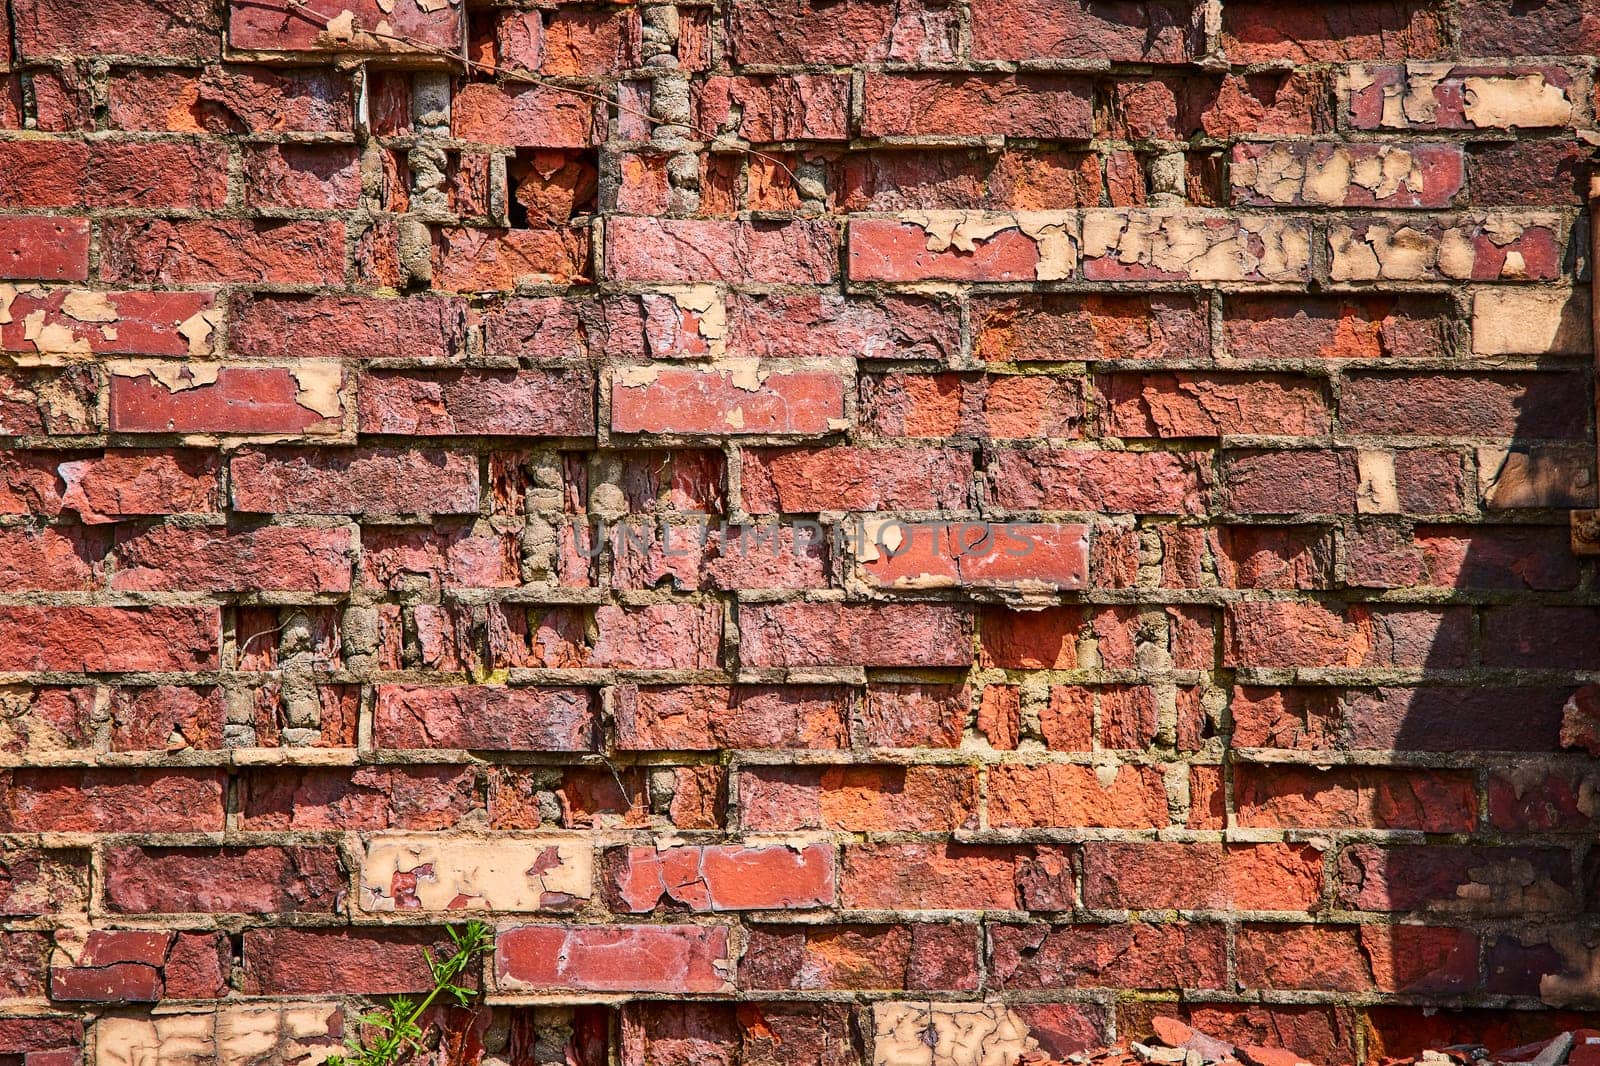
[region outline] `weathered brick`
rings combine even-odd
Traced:
[[[990,972],[998,989],[1031,989],[1097,987],[1159,988],[1222,988],[1227,966],[1222,926],[1202,923],[1125,924],[1042,926],[994,926],[989,949]]]
[[[1421,143],[1401,146],[1301,141],[1234,145],[1230,174],[1235,202],[1253,205],[1414,208],[1439,208],[1449,206],[1464,185],[1465,167],[1461,149],[1455,145]]]
[[[1043,508],[1082,511],[1195,514],[1202,513],[1210,475],[1195,453],[1111,451],[1087,448],[1077,449],[1026,448],[997,450],[987,470],[992,480],[991,497],[999,506],[1013,508]]]
[[[1334,297],[1228,295],[1224,301],[1223,330],[1228,356],[1240,359],[1326,358],[1439,357],[1448,353],[1450,336],[1447,313],[1442,304],[1414,297],[1364,294]]]
[[[0,278],[54,281],[82,281],[88,277],[89,225],[87,219],[41,216],[0,216]]]
[[[521,989],[703,993],[723,992],[729,989],[728,968],[731,964],[726,927],[681,925],[587,926],[531,925],[501,929],[496,940],[494,967],[498,987],[503,990]]]
[[[846,713],[851,691],[833,686],[650,686],[623,684],[615,690],[613,710],[620,748],[627,750],[712,750],[723,748],[840,748],[847,743]]]
[[[751,449],[744,451],[743,476],[744,506],[755,514],[836,510],[925,509],[956,508],[963,505],[973,466],[968,452],[934,448],[895,448],[873,449],[840,446],[814,449]]]
[[[1091,280],[1303,281],[1309,269],[1310,229],[1302,219],[1179,210],[1091,210],[1083,213],[1082,250],[1084,276]]]
[[[1340,427],[1351,434],[1413,434],[1431,436],[1566,438],[1583,436],[1588,432],[1592,407],[1585,396],[1586,381],[1578,375],[1554,373],[1536,374],[1384,374],[1351,375],[1341,392]]]
[[[1128,765],[1103,773],[1092,767],[1077,765],[1009,765],[996,766],[990,773],[988,802],[990,825],[1028,828],[1068,826],[1155,828],[1168,824],[1166,794],[1159,770]]]
[[[853,64],[891,60],[904,62],[954,60],[956,25],[953,13],[935,4],[921,4],[909,18],[885,5],[867,0],[848,0],[843,4],[820,5],[813,0],[784,0],[778,4],[737,0],[729,6],[728,49],[735,64]]]
[[[474,82],[463,87],[451,100],[452,133],[460,139],[512,146],[536,146],[544,148],[586,148],[596,134],[593,102],[543,86],[512,87]]]
[[[342,394],[343,370],[337,363],[304,361],[288,366],[188,364],[129,362],[109,366],[109,427],[114,431],[133,433],[202,433],[235,434],[334,433],[342,428],[345,399]]]
[[[741,660],[752,666],[859,665],[890,666],[960,666],[971,662],[970,616],[963,610],[934,605],[848,605],[836,603],[747,604],[739,612]]]
[[[831,844],[794,844],[762,846],[714,845],[665,848],[631,847],[609,851],[606,861],[607,886],[615,909],[624,913],[647,913],[662,904],[675,905],[699,912],[790,909],[805,910],[831,905],[834,899],[834,850]]]
[[[848,140],[849,132],[850,87],[848,79],[836,75],[795,75],[743,77],[712,75],[698,85],[695,100],[699,126],[755,142]]]
[[[384,748],[467,748],[487,750],[587,750],[592,746],[593,716],[591,694],[585,689],[514,687],[426,687],[402,685],[380,685],[377,690],[374,717],[375,743]]]
[[[892,925],[761,925],[750,927],[749,942],[740,962],[738,981],[741,987],[762,990],[919,990],[974,989],[977,985],[977,938],[974,926],[957,923],[918,922]]]
[[[1342,828],[1418,829],[1433,832],[1470,832],[1476,822],[1475,786],[1469,773],[1396,769],[1341,768],[1325,769],[1295,766],[1268,766],[1251,764],[1238,766],[1235,786],[1239,823],[1248,826]]]
[[[397,37],[436,49],[459,49],[463,40],[462,14],[456,6],[414,5],[397,7],[379,0],[353,0],[336,11],[333,4],[318,4],[296,9],[281,9],[242,0],[229,4],[228,41],[235,48],[280,51],[352,51],[375,52],[411,50],[410,46],[391,39]]]
[[[103,222],[104,239],[100,270],[102,279],[127,284],[174,284],[228,281],[291,284],[340,284],[344,276],[345,229],[343,221],[277,220],[257,221],[157,219],[120,219]]]
[[[244,512],[267,513],[280,511],[329,514],[416,513],[462,514],[479,510],[479,483],[477,465],[470,456],[439,451],[372,448],[357,450],[256,449],[235,453],[231,466],[234,509]]]
[[[3,823],[8,832],[176,833],[189,832],[220,832],[223,827],[224,777],[212,769],[23,769],[10,770],[5,781],[6,802]]]
[[[970,768],[931,766],[844,766],[840,767],[754,767],[739,774],[741,825],[747,830],[766,832],[814,829],[855,831],[947,831],[977,827],[977,776]]]
[[[358,425],[363,432],[425,436],[484,435],[531,436],[586,436],[594,432],[593,377],[589,372],[570,368],[516,371],[489,370],[422,372],[376,370],[363,374],[359,384]]]
[[[845,906],[860,909],[925,910],[1013,910],[1024,904],[1040,904],[1042,909],[1070,909],[1072,902],[1070,851],[1051,847],[1034,848],[1030,846],[979,845],[954,843],[871,843],[846,846],[841,874],[841,900]]]
[[[973,7],[973,55],[980,59],[1032,60],[1043,58],[1107,60],[1113,62],[1183,63],[1192,59],[1203,50],[1203,24],[1198,7],[1188,0],[1139,0],[1071,9],[1024,0],[982,0]]]
[[[1313,908],[1321,897],[1323,861],[1320,850],[1305,844],[1211,845],[1154,842],[1146,843],[1090,843],[1084,846],[1084,902],[1091,907],[1139,909],[1194,908],[1307,911]]]
[[[1074,277],[1077,264],[1077,218],[1070,212],[987,213],[983,212],[925,212],[908,219],[852,219],[849,226],[849,274],[852,280],[908,282],[932,280],[991,281],[1057,280]]]
[[[637,432],[712,435],[748,433],[818,435],[841,429],[847,424],[844,415],[845,380],[836,373],[820,371],[761,371],[754,367],[723,370],[694,370],[669,366],[651,365],[618,370],[611,378],[612,430],[625,433]]]
[[[94,673],[208,669],[216,666],[220,639],[220,624],[216,608],[182,607],[7,606],[0,609],[0,669],[11,671],[62,671]]]
[[[220,46],[220,24],[215,5],[197,0],[182,0],[174,5],[149,0],[115,0],[91,19],[84,19],[82,8],[68,0],[21,0],[14,11],[16,40],[23,56],[89,56],[109,54],[164,55],[207,58],[216,56]]]
[[[399,299],[327,295],[299,296],[245,293],[233,298],[230,342],[235,350],[246,355],[272,357],[330,357],[377,358],[398,356],[443,358],[460,354],[465,349],[466,303],[464,299],[421,294]]]
[[[1361,0],[1334,7],[1304,7],[1279,5],[1259,0],[1236,0],[1223,10],[1223,46],[1231,61],[1238,63],[1265,63],[1279,61],[1307,63],[1376,59],[1427,59],[1443,53],[1449,39],[1444,14],[1425,0]]]
[[[974,74],[910,74],[869,72],[864,79],[860,132],[865,137],[949,135],[974,137],[999,134],[1015,137],[1059,139],[1088,139],[1092,132],[1089,85],[1083,78],[1069,75],[1037,73],[1006,75]]]
[[[1328,432],[1332,420],[1323,388],[1312,379],[1254,374],[1250,375],[1198,374],[1180,372],[1169,374],[1122,374],[1106,377],[1101,385],[1107,433],[1124,437],[1202,437],[1268,433],[1289,436],[1316,436]]]
[[[832,282],[838,274],[837,233],[830,222],[807,220],[776,222],[671,219],[617,215],[606,224],[606,275],[614,281],[712,281],[796,284]]]
[[[1352,605],[1342,612],[1314,602],[1286,603],[1234,603],[1226,611],[1223,662],[1229,665],[1266,667],[1457,666],[1465,665],[1470,617],[1462,608],[1438,609]]]
[[[129,845],[110,848],[105,853],[105,899],[111,911],[127,914],[203,912],[210,913],[331,912],[343,894],[345,881],[335,849],[324,847],[163,848]]]

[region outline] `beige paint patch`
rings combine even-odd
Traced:
[[[361,866],[360,887],[362,908],[370,912],[400,910],[396,883],[415,882],[408,892],[418,910],[485,909],[501,911],[536,911],[591,896],[592,852],[587,845],[567,838],[537,837],[482,839],[410,835],[380,835],[369,838]]]
[[[874,1066],[1013,1066],[1020,1056],[1039,1047],[1020,1017],[1000,1003],[881,1003],[874,1006]]]
[[[327,418],[338,417],[344,408],[339,393],[343,378],[342,367],[338,362],[307,362],[290,367],[290,373],[297,385],[296,403],[303,407]]]
[[[614,380],[619,387],[626,388],[638,388],[650,385],[659,379],[662,369],[659,364],[637,367],[627,367],[616,371]]]
[[[220,363],[203,363],[117,361],[107,365],[111,373],[119,377],[132,378],[148,376],[173,392],[214,384],[219,375]]]
[[[93,354],[91,345],[88,339],[77,335],[72,329],[59,323],[46,322],[47,312],[41,308],[28,314],[24,319],[24,339],[33,344],[41,356],[89,356]]]
[[[180,336],[184,337],[188,344],[189,356],[199,356],[209,354],[212,349],[212,339],[217,322],[217,313],[213,309],[197,313],[179,324],[176,329]]]
[[[1480,128],[1496,128],[1562,126],[1568,123],[1572,115],[1572,106],[1561,87],[1549,84],[1540,72],[1512,77],[1469,77],[1463,80],[1463,113],[1468,122]]]
[[[1401,512],[1393,453],[1386,451],[1364,451],[1357,452],[1357,512],[1364,514],[1394,514]]]
[[[355,30],[355,16],[353,11],[346,9],[339,14],[329,18],[326,24],[326,34],[334,41],[350,42],[354,40]]]
[[[80,322],[102,323],[119,321],[120,316],[105,293],[86,290],[70,290],[63,298],[61,309],[63,313]]]
[[[1472,350],[1479,355],[1568,354],[1589,352],[1592,347],[1589,300],[1582,290],[1536,291],[1497,288],[1481,290],[1474,295],[1472,315]]]
[[[1304,221],[1255,216],[1237,216],[1185,211],[1092,211],[1085,214],[1083,230],[1083,255],[1089,259],[1111,256],[1125,266],[1139,266],[1200,281],[1234,281],[1257,275],[1274,281],[1302,278],[1309,265],[1309,234]]]
[[[926,235],[925,247],[930,251],[941,252],[954,248],[959,251],[974,252],[978,242],[986,240],[1007,229],[1018,228],[1015,216],[1003,213],[972,211],[925,211],[901,213],[901,220],[922,229]]]

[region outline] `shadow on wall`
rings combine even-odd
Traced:
[[[1373,970],[1389,970],[1396,992],[1436,1001],[1459,992],[1461,1012],[1383,1006],[1367,1012],[1367,1059],[1465,1041],[1501,1050],[1594,1023],[1600,1004],[1600,855],[1595,849],[1600,803],[1600,609],[1595,606],[1594,566],[1570,550],[1568,509],[1595,507],[1594,403],[1561,389],[1515,389],[1513,439],[1476,449],[1479,518],[1472,526],[1370,517],[1359,522],[1344,553],[1345,585],[1371,591],[1370,620],[1375,639],[1428,641],[1422,668],[1394,685],[1341,689],[1305,716],[1312,744],[1345,747],[1395,768],[1352,771],[1369,795],[1376,832],[1344,847],[1338,855],[1336,907],[1388,916],[1388,944],[1365,947]],[[1592,337],[1587,299],[1574,297],[1565,309],[1561,352],[1588,351]],[[1509,356],[1522,369],[1572,367],[1571,358],[1545,350]],[[1414,602],[1413,587],[1434,603],[1385,605],[1389,590]],[[1322,727],[1339,730],[1339,737],[1316,738]]]

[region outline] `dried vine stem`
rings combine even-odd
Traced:
[[[691,122],[673,122],[658,118],[641,109],[628,106],[603,94],[555,82],[520,67],[504,67],[497,64],[481,62],[440,47],[389,32],[363,29],[354,32],[376,39],[393,42],[413,51],[438,57],[461,65],[468,73],[477,72],[520,84],[533,85],[599,102],[654,126],[676,125],[685,127],[706,143],[732,150],[776,166],[798,185],[798,175],[779,158],[730,140],[726,135],[711,132]],[[317,11],[302,0],[281,0],[287,11],[298,11],[315,20],[328,32],[334,32],[332,24],[335,17]]]

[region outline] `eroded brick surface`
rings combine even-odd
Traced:
[[[1511,1047],[1596,1006],[1594,892],[1600,644],[1593,561],[1572,553],[1567,511],[1597,506],[1587,200],[1600,24],[1592,4],[1551,0],[969,0],[713,0],[535,5],[474,0],[10,0],[0,41],[0,801],[0,1065],[319,1063],[358,1030],[375,997],[423,992],[449,927],[472,915],[495,925],[493,955],[466,977],[491,1004],[438,1012],[437,1065],[998,1066],[1143,1036],[1163,1013],[1245,1045],[1281,1042],[1312,1061],[1373,1064],[1452,1040]]]

